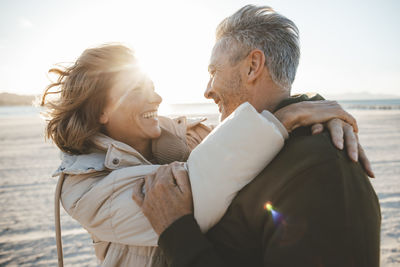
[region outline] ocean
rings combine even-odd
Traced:
[[[44,140],[44,121],[39,115],[41,109],[34,107],[0,107],[0,266],[56,266],[57,258],[54,235],[53,198],[56,180],[50,176],[59,164],[58,150],[52,143]],[[359,127],[359,138],[371,162],[377,178],[371,180],[380,201],[382,216],[381,239],[381,266],[400,266],[400,99],[386,100],[340,101],[341,105],[347,109],[357,120]],[[81,227],[64,212],[61,213],[65,266],[97,266],[89,235]],[[218,111],[216,105],[210,103],[202,104],[186,104],[164,105],[160,107],[160,114],[172,116],[185,115],[191,117],[205,116],[212,123],[218,121]]]
[[[190,103],[168,104],[162,103],[158,112],[162,115],[171,116],[176,116],[184,114],[192,116],[199,116],[214,115],[218,114],[218,107],[214,103],[208,102],[210,103]],[[400,99],[380,99],[376,100],[339,100],[338,102],[347,110],[357,110],[359,109],[364,110],[368,109],[377,110],[396,110],[400,109]],[[30,106],[0,106],[0,116],[14,116],[34,114],[39,114],[42,109],[40,107]]]

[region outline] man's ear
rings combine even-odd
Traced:
[[[247,82],[251,83],[255,81],[263,72],[265,64],[265,57],[264,52],[258,49],[253,49],[249,54],[247,58]]]
[[[100,116],[99,120],[100,124],[107,124],[109,119],[108,114],[108,112],[104,111],[103,111]]]

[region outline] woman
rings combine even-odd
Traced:
[[[57,188],[56,203],[57,208],[59,193],[65,210],[92,234],[97,257],[103,261],[104,266],[163,266],[163,258],[158,253],[148,235],[149,227],[135,224],[137,219],[144,220],[143,214],[128,214],[134,204],[130,197],[133,185],[139,178],[155,170],[154,164],[166,164],[176,161],[186,161],[190,152],[212,130],[199,121],[189,121],[183,117],[173,120],[157,115],[158,107],[162,100],[156,92],[150,79],[141,73],[132,51],[121,45],[106,45],[85,50],[72,66],[64,69],[53,69],[49,71],[59,75],[58,81],[47,88],[42,99],[42,105],[48,107],[48,115],[47,136],[52,139],[64,154],[62,163],[55,175],[60,175],[60,181]],[[293,113],[293,111],[315,107],[310,102],[291,105],[280,111],[281,118],[286,118],[281,123],[291,130],[296,117],[307,115],[307,120],[310,124],[324,121],[335,116],[347,121],[355,123],[351,116],[343,112],[339,107],[327,109],[324,105],[317,105],[318,121],[308,112]],[[47,99],[52,94],[59,94],[58,99],[52,100]],[[50,91],[59,87],[59,91]]]

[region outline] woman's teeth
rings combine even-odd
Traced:
[[[157,117],[157,111],[153,111],[151,112],[147,112],[142,115],[142,117],[146,119],[150,118],[154,118]]]

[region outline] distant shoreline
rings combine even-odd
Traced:
[[[34,104],[33,103],[37,97],[36,95],[22,95],[7,93],[0,93],[0,106],[31,106]]]
[[[360,100],[338,100],[338,103],[342,105],[345,109],[366,109],[387,110],[396,110],[400,109],[400,98],[398,99],[390,99]]]

